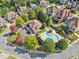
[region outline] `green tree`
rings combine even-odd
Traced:
[[[32,19],[36,17],[36,16],[35,12],[31,9],[28,10],[28,15],[29,19]]]
[[[15,21],[16,19],[16,24],[22,27],[25,23],[23,19],[19,16],[20,17],[16,17],[16,18]]]
[[[27,36],[25,39],[24,43],[24,47],[27,49],[32,50],[36,49],[37,45],[38,47],[38,42],[35,36],[29,35],[31,36]]]
[[[3,11],[3,15],[5,15],[8,11],[9,13],[9,8],[7,7],[3,7],[2,10]]]
[[[48,39],[45,40],[42,44],[42,50],[48,53],[52,53],[55,52],[55,43],[52,41],[54,40],[52,40],[48,38]]]
[[[29,20],[28,15],[26,12],[25,14],[24,14],[21,16],[25,22],[28,20]]]
[[[2,17],[3,16],[3,12],[1,8],[0,9],[0,17]]]
[[[62,39],[60,40],[56,43],[56,47],[62,50],[64,50],[68,47],[68,43],[67,43],[66,39]]]
[[[39,11],[38,14],[38,19],[43,23],[45,23],[47,21],[48,17],[46,14],[45,15],[43,11]]]
[[[39,11],[43,11],[43,8],[39,6],[32,9],[35,11],[37,17]]]

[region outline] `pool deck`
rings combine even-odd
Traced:
[[[59,39],[63,39],[65,38],[61,36],[57,33],[56,32],[53,28],[52,30],[52,33],[58,35]],[[42,33],[41,33],[40,37],[44,35],[45,32],[44,32]],[[46,28],[46,31],[49,31],[50,28]]]

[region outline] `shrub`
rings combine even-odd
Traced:
[[[67,43],[66,39],[63,39],[59,40],[56,44],[56,48],[58,48],[62,50],[64,50],[68,47],[68,43]]]
[[[55,51],[55,42],[54,44],[53,40],[49,39],[46,39],[42,44],[42,49],[44,52],[51,53]]]
[[[12,25],[11,24],[10,29],[12,34],[16,34],[18,31],[17,26],[16,28],[16,24]]]
[[[16,41],[16,35],[13,35],[9,37],[8,36],[7,41],[9,43],[14,43],[12,42]]]
[[[77,40],[78,37],[74,34],[72,34],[67,37],[69,37],[71,41],[73,41]]]
[[[38,44],[38,42],[35,36],[29,35],[31,36],[28,36],[26,37],[24,42],[24,46],[26,49],[33,50],[37,48]]]
[[[23,34],[22,36],[19,32],[16,38],[16,43],[20,45],[22,45],[23,41],[24,43],[24,39]]]

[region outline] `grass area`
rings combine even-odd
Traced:
[[[79,10],[77,10],[76,9],[75,14],[79,14]]]
[[[75,32],[79,35],[79,31]]]
[[[16,57],[12,56],[8,56],[7,59],[18,59]]]
[[[2,53],[0,50],[0,55]]]
[[[71,10],[72,13],[79,14],[79,10]]]
[[[63,25],[63,23],[57,23],[59,24],[55,24],[54,27],[59,27]]]
[[[78,37],[74,34],[72,34],[68,36],[69,38],[72,42],[78,39]]]
[[[6,31],[6,27],[4,28],[0,28],[0,34],[4,33]]]

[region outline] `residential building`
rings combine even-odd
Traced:
[[[27,8],[25,7],[21,7],[17,8],[17,12],[20,16],[21,15],[27,12]]]
[[[51,6],[46,9],[46,14],[49,16],[53,15],[53,6]]]
[[[6,20],[13,20],[18,16],[16,12],[12,11],[9,12],[8,11],[4,18]]]
[[[78,27],[79,29],[79,17],[77,16],[71,16],[73,17],[69,17],[64,23],[64,27],[69,28],[67,29],[72,30],[75,31]]]
[[[27,22],[25,26],[25,28],[29,28],[29,31],[31,31],[31,33],[35,33],[42,25],[42,23],[40,21],[36,20],[31,20]]]
[[[64,18],[71,16],[71,14],[69,10],[65,9],[60,9],[56,12],[55,16],[59,17]]]

